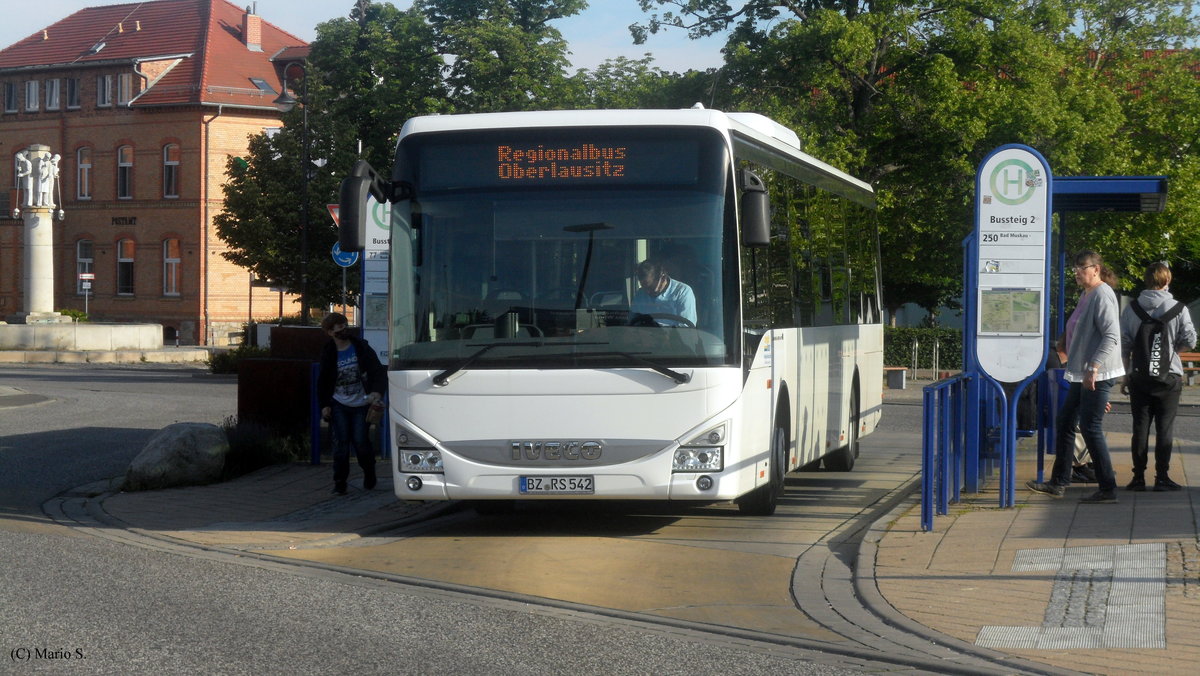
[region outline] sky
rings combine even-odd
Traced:
[[[576,68],[594,68],[606,59],[621,56],[637,60],[649,52],[655,57],[654,65],[671,72],[718,67],[723,63],[720,50],[724,42],[723,36],[696,41],[688,40],[683,30],[674,30],[650,36],[644,45],[634,45],[627,27],[632,23],[643,21],[646,16],[639,8],[637,0],[589,0],[590,7],[578,16],[554,22],[569,44],[571,61]],[[230,0],[237,6],[248,6],[257,1],[257,12],[263,19],[305,40],[315,39],[315,25],[324,21],[348,15],[354,0]],[[0,23],[0,48],[6,47],[86,7],[131,3],[114,0],[38,0],[35,11],[8,12],[4,21]],[[393,0],[392,4],[404,8],[411,5],[411,0]]]

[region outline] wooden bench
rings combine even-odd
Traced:
[[[906,389],[906,384],[907,368],[899,366],[883,366],[884,370],[888,389]]]
[[[1194,384],[1193,381],[1196,374],[1200,373],[1200,352],[1182,352],[1178,354],[1183,367],[1185,384],[1190,385]]]

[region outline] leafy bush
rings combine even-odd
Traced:
[[[69,309],[61,309],[57,311],[62,315],[69,317],[76,322],[89,322],[90,319],[88,314],[80,310],[67,308]]]
[[[239,423],[235,416],[229,416],[222,426],[229,440],[230,449],[226,457],[221,480],[229,480],[267,466],[293,462],[308,456],[308,444],[303,435],[282,435],[267,426],[253,423]]]
[[[884,361],[886,366],[898,366],[913,367],[913,342],[918,340],[918,355],[916,368],[933,368],[933,346],[936,339],[938,346],[939,369],[958,370],[962,369],[962,330],[940,327],[885,327],[884,338]]]
[[[210,371],[215,374],[236,374],[238,370],[238,364],[241,359],[250,358],[260,358],[269,356],[270,352],[268,348],[243,345],[231,350],[211,352],[207,361]]]

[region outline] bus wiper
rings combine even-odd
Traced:
[[[506,347],[540,347],[544,345],[544,341],[528,341],[526,342],[516,342],[494,343],[486,345],[453,366],[435,375],[432,379],[433,384],[438,387],[445,386],[451,376],[467,367],[479,357],[494,348],[503,346]]]
[[[612,351],[614,352],[596,353],[589,353],[585,356],[609,356],[613,355],[625,357],[641,365],[651,369],[673,380],[678,384],[683,384],[690,382],[692,375],[679,372],[669,368],[633,353],[620,351]]]

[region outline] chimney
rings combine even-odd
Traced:
[[[262,52],[261,37],[261,17],[255,13],[253,7],[247,7],[243,18],[242,33],[244,42],[249,50],[258,52]]]

